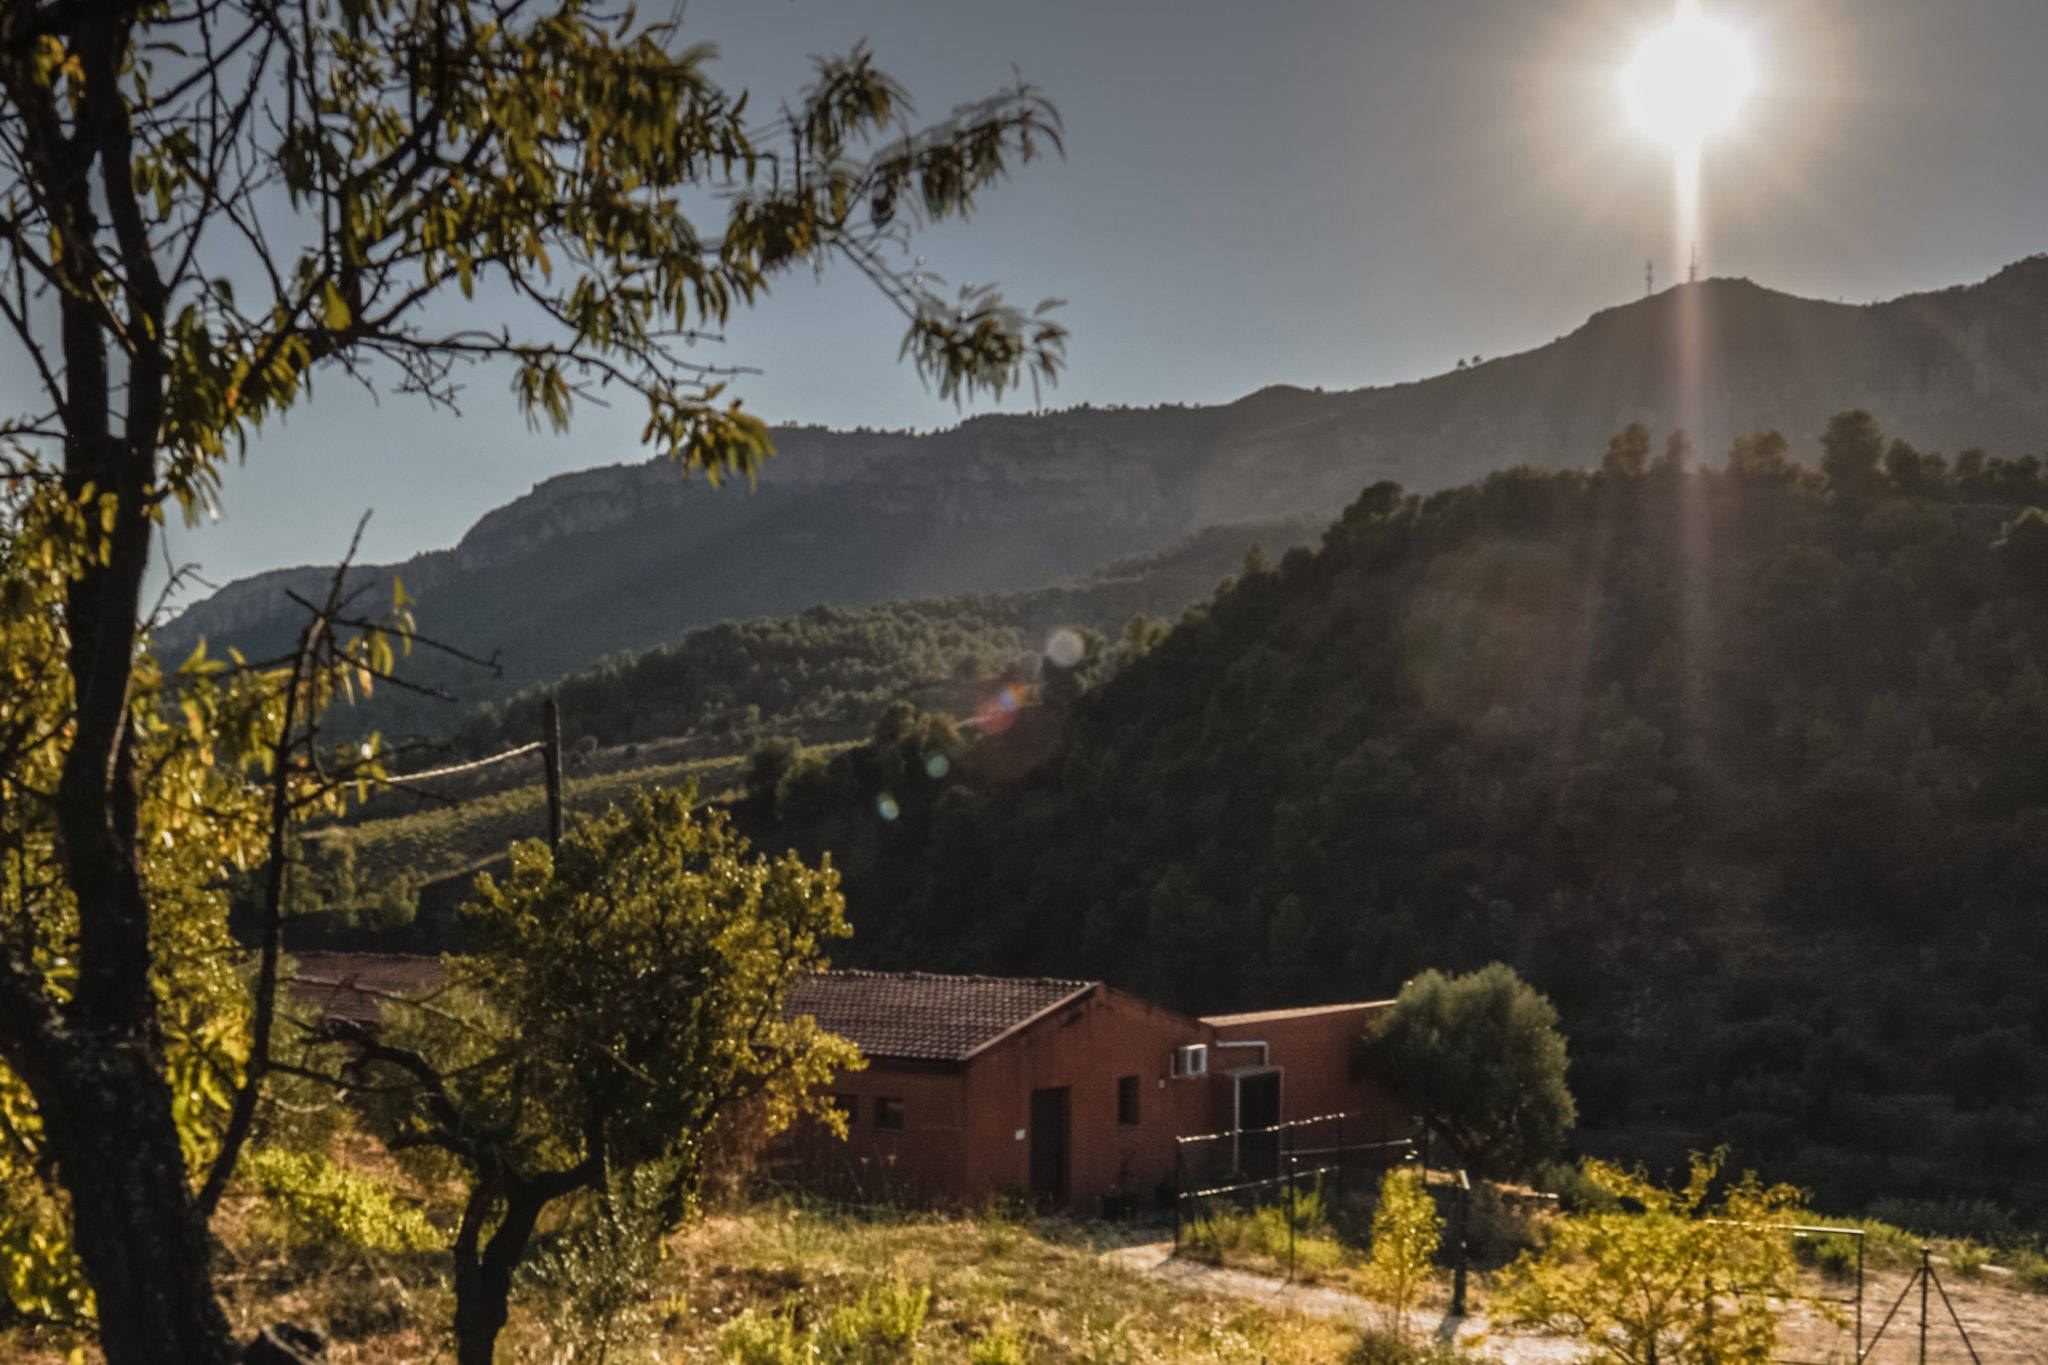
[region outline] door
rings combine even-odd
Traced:
[[[1236,1076],[1237,1094],[1238,1163],[1243,1174],[1255,1179],[1272,1179],[1280,1175],[1281,1141],[1277,1126],[1280,1122],[1281,1074],[1277,1069]]]
[[[1031,1098],[1030,1129],[1030,1192],[1035,1201],[1044,1207],[1063,1207],[1069,1200],[1069,1091],[1067,1087],[1033,1090]]]

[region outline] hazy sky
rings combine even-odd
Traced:
[[[1065,297],[1072,364],[1048,405],[1228,401],[1271,382],[1348,388],[1427,377],[1466,357],[1524,350],[1577,327],[1593,311],[1641,296],[1649,257],[1661,289],[1684,272],[1672,242],[1669,155],[1626,126],[1615,73],[1639,40],[1671,14],[1671,0],[1084,0],[688,0],[685,33],[720,45],[723,79],[769,103],[805,82],[811,53],[839,52],[864,38],[930,118],[1012,80],[1013,65],[1057,102],[1067,124],[1068,156],[1028,167],[968,226],[926,234],[918,249],[951,281],[998,279],[1014,300]],[[1706,270],[1812,296],[1863,301],[1978,279],[2048,244],[2048,3],[2019,0],[1707,0],[1704,9],[1750,36],[1761,81],[1740,128],[1709,148],[1705,172]],[[555,472],[639,458],[634,415],[587,411],[569,438],[527,433],[498,374],[476,372],[460,420],[388,397],[380,406],[334,381],[229,476],[221,524],[177,536],[176,552],[218,583],[262,568],[334,558],[364,507],[374,508],[366,557],[386,560],[453,543],[475,518]],[[895,360],[901,322],[864,281],[844,273],[791,277],[768,304],[732,328],[723,359],[764,369],[739,384],[749,406],[773,422],[932,428],[958,419]]]

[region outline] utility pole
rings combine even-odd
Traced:
[[[547,803],[548,835],[551,849],[558,849],[562,835],[562,762],[559,712],[556,700],[550,696],[543,703],[543,756]]]

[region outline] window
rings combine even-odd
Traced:
[[[835,1093],[830,1096],[830,1102],[834,1108],[844,1115],[846,1124],[850,1127],[858,1122],[858,1097],[852,1094]]]
[[[1117,1103],[1118,1121],[1120,1125],[1137,1125],[1140,1121],[1140,1078],[1136,1076],[1124,1076],[1117,1081]]]
[[[894,1130],[902,1130],[905,1126],[904,1101],[899,1097],[877,1097],[874,1106],[874,1125],[877,1129]]]
[[[1203,1044],[1191,1044],[1178,1047],[1173,1052],[1172,1076],[1182,1078],[1201,1077],[1207,1074],[1208,1048]]]

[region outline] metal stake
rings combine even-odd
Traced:
[[[549,697],[543,703],[544,776],[547,800],[548,838],[552,849],[559,849],[563,827],[562,804],[562,760],[559,713],[555,698]]]

